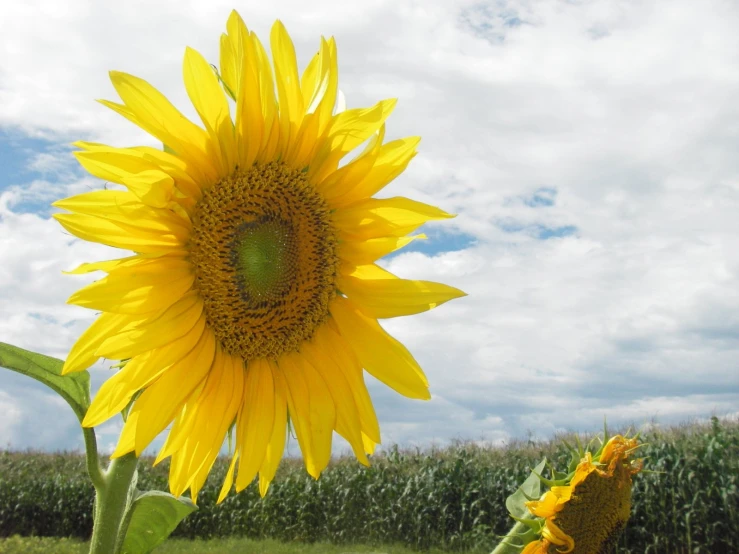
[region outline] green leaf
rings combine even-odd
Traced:
[[[166,540],[182,519],[197,509],[197,506],[188,499],[183,497],[178,498],[168,493],[157,491],[150,491],[138,494],[131,508],[130,522],[122,546],[121,554],[147,554]]]
[[[546,466],[546,457],[534,469],[529,476],[517,490],[506,499],[506,507],[511,515],[519,519],[523,519],[530,515],[525,503],[532,499],[538,499],[541,495],[541,481],[539,476]]]
[[[74,411],[81,423],[90,404],[90,377],[87,371],[73,373],[65,376],[61,375],[63,361],[55,358],[29,351],[4,343],[0,343],[0,366],[33,378],[48,386],[64,398]]]

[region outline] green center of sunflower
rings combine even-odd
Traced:
[[[294,275],[295,263],[297,244],[291,230],[277,221],[266,220],[247,223],[236,233],[233,253],[236,259],[236,277],[242,287],[250,297],[259,298],[280,294]]]
[[[327,319],[329,303],[335,294],[338,262],[336,237],[326,203],[301,172],[292,169],[279,162],[256,164],[245,170],[238,170],[206,191],[195,209],[189,250],[196,276],[195,285],[203,299],[207,322],[226,352],[247,360],[262,358],[275,359],[285,352],[297,351],[303,342],[311,339],[315,331]]]

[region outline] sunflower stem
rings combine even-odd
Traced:
[[[102,477],[102,484],[96,490],[93,531],[89,554],[115,554],[120,546],[119,536],[125,532],[121,528],[132,495],[131,490],[138,460],[132,452],[124,456],[112,460],[106,472]]]
[[[498,545],[490,554],[520,554],[523,548],[521,536],[531,529],[522,521],[516,521],[514,525]],[[523,519],[530,519],[528,516]]]
[[[97,447],[96,436],[92,428],[83,428],[83,434],[85,443],[87,471],[95,489],[97,490],[104,485],[104,476],[100,465]]]

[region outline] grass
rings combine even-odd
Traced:
[[[233,538],[207,540],[171,539],[155,550],[156,554],[323,554],[417,554],[413,550],[400,546],[343,545],[339,546],[326,543],[303,544],[299,543],[285,543],[271,539],[260,541]],[[6,539],[0,539],[0,554],[47,554],[52,552],[56,554],[88,554],[89,543],[74,539],[45,537],[26,537],[14,536]],[[431,549],[427,554],[443,554],[443,550]]]

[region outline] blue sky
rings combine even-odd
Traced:
[[[294,39],[301,68],[311,58],[321,34],[337,37],[341,85],[350,107],[366,106],[388,96],[400,100],[387,126],[388,139],[420,134],[419,154],[382,195],[406,195],[458,214],[455,219],[429,224],[421,230],[429,236],[382,261],[399,276],[450,283],[470,295],[419,316],[388,320],[384,326],[410,348],[428,375],[433,399],[411,402],[368,377],[386,444],[427,445],[461,438],[499,443],[530,435],[544,439],[564,430],[598,430],[605,416],[612,425],[667,424],[715,415],[739,415],[739,219],[739,103],[739,39],[733,26],[739,7],[713,0],[711,10],[686,0],[671,2],[668,11],[661,2],[459,1],[344,3],[317,1],[309,9],[298,2],[283,0],[241,8],[248,25],[265,40],[273,19],[281,17]],[[218,40],[231,7],[224,3],[146,3],[147,18],[138,17],[143,5],[74,0],[52,13],[31,2],[2,8],[0,47],[12,54],[0,71],[0,340],[62,358],[94,315],[64,302],[69,295],[93,277],[61,275],[81,262],[118,256],[112,249],[75,240],[49,219],[53,199],[104,186],[78,168],[69,152],[75,139],[120,145],[155,144],[152,139],[93,100],[116,97],[106,75],[109,69],[127,70],[154,83],[188,116],[193,117],[181,80],[181,58],[187,44],[217,63]],[[82,447],[74,416],[52,394],[21,376],[0,371],[0,446],[53,450]],[[121,424],[113,419],[98,429],[103,448],[112,447]],[[110,374],[110,362],[99,362],[92,370],[94,389]]]

